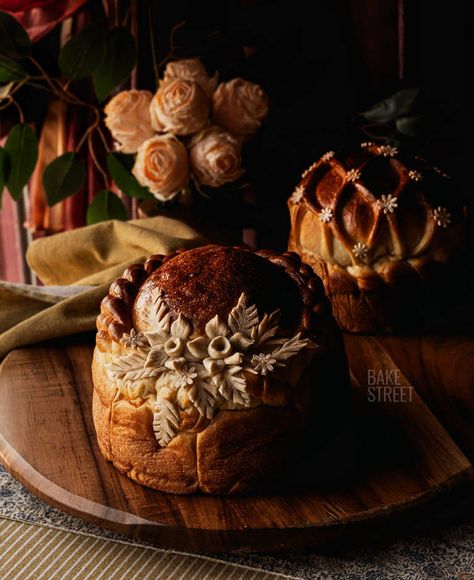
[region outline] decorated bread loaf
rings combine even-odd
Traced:
[[[111,286],[109,294],[103,301],[97,323],[97,342],[93,362],[93,414],[100,450],[119,470],[141,484],[171,493],[231,493],[253,490],[280,473],[305,445],[315,446],[317,442],[309,439],[324,422],[342,416],[336,402],[344,398],[348,384],[346,362],[340,334],[320,280],[296,255],[216,246],[207,246],[166,256],[153,256],[143,265],[130,266]]]
[[[405,331],[420,328],[425,316],[426,300],[447,298],[450,275],[457,270],[464,246],[465,207],[450,177],[421,158],[404,156],[394,146],[363,143],[354,151],[338,154],[330,151],[305,171],[300,182],[288,202],[291,219],[289,249],[299,254],[306,263],[310,264],[323,281],[336,318],[343,329],[353,332],[369,333]]]

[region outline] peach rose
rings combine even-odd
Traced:
[[[143,142],[154,135],[149,111],[149,107],[152,97],[152,93],[148,91],[137,90],[121,91],[109,101],[104,110],[106,116],[105,123],[117,144],[117,150],[127,153],[135,153]]]
[[[264,117],[267,115],[269,107],[267,95],[259,85],[237,78],[225,83],[221,83],[213,95],[212,105],[213,109],[213,122],[238,135],[246,136],[254,134],[259,128]]]
[[[150,104],[150,111],[152,126],[158,131],[170,132],[179,135],[187,135],[198,131],[206,124],[209,114],[209,100],[207,96],[197,83],[187,80],[175,79],[162,81]]]
[[[204,65],[199,59],[193,58],[189,59],[184,59],[173,61],[167,64],[164,74],[164,81],[179,79],[189,80],[197,83],[206,94],[211,97],[217,86],[218,82],[218,75],[216,72],[213,77],[210,77]]]
[[[226,183],[236,181],[243,173],[241,166],[241,145],[239,140],[229,132],[219,127],[212,126],[203,130],[194,136],[190,144],[190,159],[192,169],[196,177],[201,184],[213,187],[218,187]]]
[[[132,172],[140,184],[147,187],[155,197],[163,201],[171,198],[187,185],[189,178],[189,167],[187,149],[177,138],[169,134],[152,137],[144,142],[139,148]]]

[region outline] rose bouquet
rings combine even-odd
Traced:
[[[144,90],[120,90],[136,81],[140,35],[133,33],[136,16],[131,9],[121,25],[105,14],[87,24],[78,20],[74,35],[59,35],[57,63],[41,62],[42,54],[21,25],[11,14],[0,11],[0,61],[0,111],[6,111],[8,132],[4,146],[0,146],[0,211],[3,190],[8,191],[13,199],[32,207],[27,223],[34,230],[48,233],[110,219],[124,220],[136,215],[139,207],[146,213],[157,203],[177,199],[180,192],[199,192],[195,209],[210,222],[219,222],[223,211],[232,218],[238,229],[252,221],[252,207],[244,198],[238,199],[234,192],[245,188],[244,182],[234,183],[243,175],[242,148],[259,127],[268,110],[268,98],[259,86],[241,79],[220,83],[217,74],[210,76],[199,59],[170,60],[176,53],[174,34],[183,23],[172,28],[170,35],[170,52],[160,63],[168,62],[161,76],[157,54],[153,53],[154,73],[159,85],[155,94]],[[114,147],[104,129],[104,121],[115,141]],[[210,188],[220,188],[218,195],[212,197]],[[233,212],[227,212],[229,201]],[[203,198],[212,198],[212,205]],[[46,106],[36,107],[36,101]]]
[[[260,86],[239,78],[218,84],[218,75],[210,76],[199,59],[184,59],[168,63],[156,93],[140,90],[123,91],[114,96],[105,107],[105,123],[114,138],[116,150],[123,153],[136,154],[132,172],[139,184],[147,189],[161,202],[173,199],[193,182],[199,192],[201,185],[216,188],[235,181],[246,171],[242,166],[242,147],[258,130],[269,109],[267,96]]]

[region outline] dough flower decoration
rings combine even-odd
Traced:
[[[369,249],[367,245],[360,242],[357,242],[353,247],[352,252],[356,259],[362,262],[367,262],[368,258],[368,253]]]
[[[237,181],[245,172],[242,162],[242,149],[245,142],[255,135],[269,111],[268,97],[261,86],[239,78],[219,84],[218,73],[210,76],[202,62],[194,57],[169,62],[154,94],[148,91],[123,91],[114,96],[105,107],[105,123],[114,139],[117,151],[135,155],[132,173],[139,184],[160,201],[169,201],[186,191],[201,193],[201,185],[215,189]],[[143,169],[144,159],[149,153],[150,143],[159,138],[177,140],[182,146],[186,159],[180,154],[174,155],[174,160],[167,154],[153,155],[153,165],[149,170]],[[123,184],[123,167],[122,174],[118,177]],[[169,175],[174,177],[169,184]]]
[[[415,170],[411,170],[408,172],[408,176],[410,180],[417,182],[419,182],[423,180],[423,176],[421,172]]]
[[[333,219],[334,215],[333,211],[329,208],[323,208],[320,213],[319,216],[320,221],[324,223],[328,223]]]
[[[305,191],[303,186],[297,186],[292,195],[291,196],[291,200],[295,203],[300,203],[302,200],[304,196]]]
[[[436,166],[433,166],[433,169],[435,173],[446,179],[451,179],[451,176],[448,174],[442,169]]]
[[[385,157],[395,157],[399,152],[398,148],[394,146],[388,145],[382,145],[377,148],[377,153],[382,156]]]
[[[445,228],[451,223],[451,215],[445,207],[439,206],[433,210],[433,218],[437,226]]]
[[[321,160],[321,161],[325,162],[329,161],[334,157],[335,153],[335,152],[331,150],[322,155]]]
[[[135,385],[146,378],[155,380],[153,409],[155,435],[161,447],[167,446],[176,434],[179,426],[179,402],[184,401],[191,404],[203,418],[211,420],[220,407],[241,408],[252,406],[252,398],[247,387],[248,378],[252,375],[268,376],[285,370],[291,359],[297,359],[302,352],[314,350],[318,345],[298,333],[290,338],[279,336],[279,309],[260,318],[255,305],[249,305],[247,296],[243,292],[225,322],[217,315],[206,323],[203,334],[197,335],[191,323],[181,313],[173,322],[162,292],[154,302],[150,314],[150,330],[140,331],[133,329],[120,340],[124,352],[106,367],[109,377],[128,392],[132,392]],[[305,357],[300,360],[301,373],[309,361],[309,357]]]
[[[346,174],[346,181],[351,182],[355,183],[358,179],[359,180],[361,176],[361,171],[360,171],[356,169],[350,169]]]
[[[142,332],[137,332],[133,327],[129,333],[124,333],[122,337],[122,344],[127,347],[135,349],[140,348],[146,347],[148,343],[147,339]]]
[[[382,194],[380,199],[377,200],[377,206],[382,210],[384,214],[393,213],[398,206],[398,202],[396,197],[391,194],[386,195]]]

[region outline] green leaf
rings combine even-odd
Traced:
[[[18,124],[10,130],[5,147],[10,163],[10,170],[6,185],[14,200],[18,200],[22,190],[30,178],[36,164],[38,153],[38,144],[36,136],[33,130],[26,124]]]
[[[6,57],[0,56],[0,83],[8,83],[12,81],[20,80],[24,78],[28,75],[27,71],[18,63]]]
[[[2,208],[2,198],[3,192],[7,178],[8,158],[6,153],[4,149],[0,147],[0,211]]]
[[[136,63],[136,55],[135,42],[133,36],[124,28],[118,27],[107,31],[105,38],[105,50],[103,58],[100,64],[94,71],[92,75],[95,92],[98,99],[101,102],[118,86],[128,78]]]
[[[68,41],[60,51],[58,62],[61,72],[65,75],[75,80],[80,80],[90,76],[93,72],[100,64],[104,56],[105,40],[105,31],[102,23],[94,23],[84,29]]]
[[[365,119],[372,122],[390,122],[413,111],[416,99],[420,91],[420,88],[410,88],[398,92],[384,100],[378,103],[373,107],[367,111],[364,112],[360,115]]]
[[[128,217],[127,211],[122,202],[114,193],[108,190],[101,190],[94,198],[87,211],[87,224],[89,225],[108,220],[113,219],[125,221]]]
[[[134,197],[140,199],[155,199],[153,195],[145,187],[141,186],[131,172],[131,168],[133,165],[133,156],[119,153],[109,153],[107,157],[107,164],[110,175],[118,188],[130,197]]]
[[[0,55],[15,59],[25,57],[29,55],[31,51],[31,42],[28,35],[24,29],[13,16],[2,11],[0,11]]]
[[[398,131],[404,135],[411,137],[418,137],[426,133],[427,129],[427,120],[424,116],[421,115],[417,116],[410,116],[404,117],[397,119],[396,123],[396,127]]]
[[[61,201],[73,195],[80,190],[84,183],[86,178],[86,169],[83,161],[78,158],[77,154],[69,152],[62,155],[51,162],[45,169],[43,175],[43,184],[48,205],[52,206]]]

